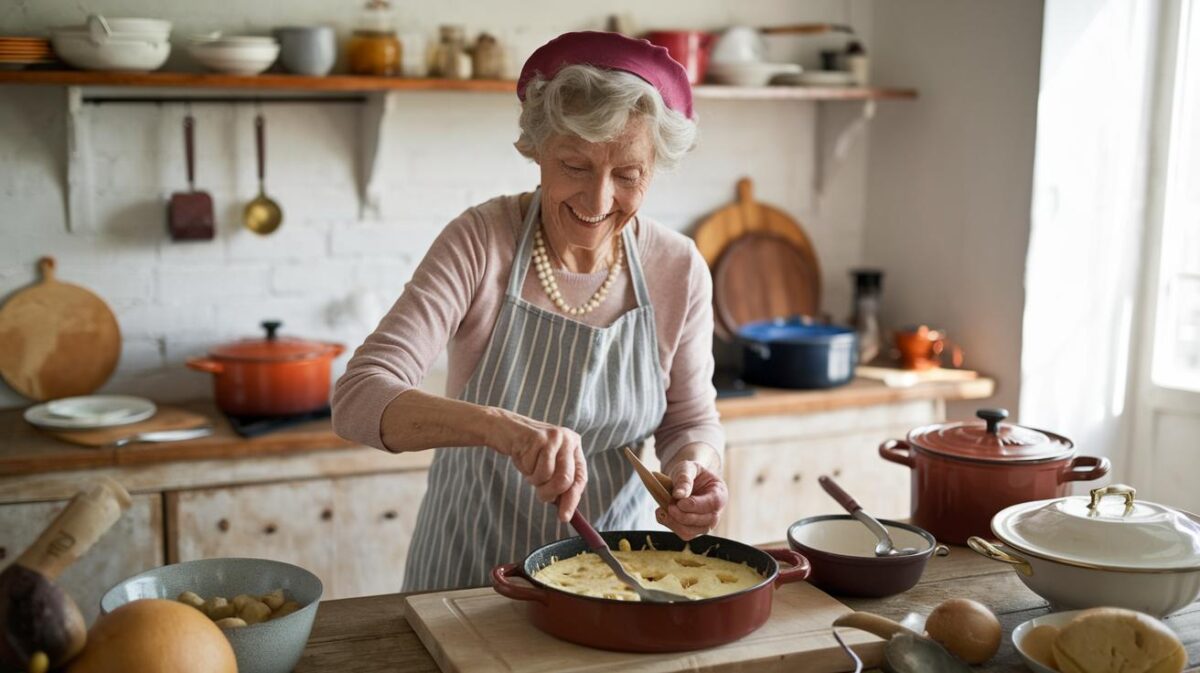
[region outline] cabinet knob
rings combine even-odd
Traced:
[[[230,524],[228,520],[222,517],[217,523],[217,527],[219,531],[223,532],[227,532],[230,528]]]
[[[766,479],[766,475],[762,474],[756,475],[755,482],[756,484],[761,485],[765,483]]]
[[[330,521],[333,517],[333,511],[329,508],[325,508],[321,513],[321,519],[324,521]]]
[[[839,468],[835,468],[832,472],[832,473],[835,478],[837,477],[841,477],[842,475],[842,470]]]
[[[792,479],[793,483],[798,483],[802,480],[802,476],[800,473],[797,473],[793,474]]]
[[[388,510],[383,513],[383,518],[387,520],[393,520],[397,518],[398,514],[395,510]]]
[[[264,527],[264,533],[269,535],[274,534],[277,530],[276,524],[270,523]]]

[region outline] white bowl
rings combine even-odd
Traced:
[[[165,63],[170,53],[170,43],[166,41],[155,42],[138,39],[134,40],[114,39],[110,38],[99,44],[86,35],[55,33],[50,39],[55,52],[62,60],[75,67],[88,70],[145,71],[156,70]]]
[[[766,56],[766,44],[760,31],[756,28],[745,26],[732,26],[724,31],[714,44],[709,60],[710,64],[731,63],[762,62]]]
[[[1024,640],[1028,633],[1038,626],[1049,625],[1062,628],[1076,617],[1083,610],[1072,610],[1063,612],[1052,613],[1026,621],[1018,625],[1012,632],[1012,638],[1015,648],[1028,667],[1035,673],[1059,673],[1054,669],[1044,666],[1034,659],[1026,650]]]
[[[203,43],[192,45],[189,49],[190,56],[209,69],[223,73],[243,75],[255,75],[267,70],[274,62],[278,56],[280,48],[278,44],[248,45],[229,45]]]
[[[774,76],[785,74],[802,72],[802,68],[799,64],[787,63],[746,62],[742,63],[717,63],[709,65],[708,76],[716,83],[747,87],[766,86]]]
[[[119,39],[147,39],[157,41],[164,41],[168,39],[172,26],[170,21],[145,18],[107,18],[96,15],[90,15],[86,24],[65,26],[54,29],[53,33],[94,34],[98,37],[103,36]]]

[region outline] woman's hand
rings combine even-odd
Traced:
[[[569,521],[580,501],[587,481],[587,468],[579,435],[572,430],[537,421],[511,412],[498,410],[500,414],[502,431],[497,434],[500,439],[494,448],[511,459],[515,467],[535,489],[538,499],[545,503],[558,501],[559,519],[564,522]]]
[[[716,452],[706,445],[691,445],[682,449],[666,472],[673,484],[672,494],[673,502],[666,508],[659,507],[656,512],[657,520],[684,540],[689,540],[709,532],[715,527],[728,500],[728,491],[723,479],[714,470],[720,464]]]

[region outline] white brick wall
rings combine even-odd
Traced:
[[[284,208],[285,224],[265,239],[239,227],[243,205],[257,193],[253,149],[254,105],[197,104],[197,186],[213,194],[218,222],[217,240],[174,244],[165,233],[165,203],[172,192],[186,188],[181,134],[182,105],[106,104],[92,108],[95,218],[85,235],[66,231],[65,146],[63,92],[53,87],[2,87],[0,95],[0,298],[33,281],[38,256],[56,255],[62,279],[90,287],[113,305],[126,340],[118,372],[104,389],[174,400],[211,394],[209,377],[185,369],[183,360],[227,339],[258,335],[260,320],[281,318],[286,333],[345,343],[351,352],[389,307],[442,226],[469,206],[498,194],[522,191],[536,185],[537,169],[514,151],[517,105],[512,97],[496,94],[415,93],[402,95],[388,124],[389,140],[385,147],[385,196],[381,222],[358,221],[359,106],[352,104],[263,104],[267,125],[267,190]],[[702,144],[677,172],[657,177],[644,211],[683,231],[734,197],[734,184],[743,174],[755,178],[758,196],[801,219],[823,257],[826,307],[837,317],[846,314],[849,292],[845,269],[859,260],[867,144],[860,142],[819,201],[813,190],[816,147],[828,145],[854,109],[795,102],[748,102],[699,100]],[[560,31],[601,27],[608,12],[631,12],[642,26],[715,28],[732,23],[763,25],[819,20],[855,23],[870,44],[872,8],[865,0],[808,2],[707,0],[612,1],[601,4],[501,1],[485,3],[448,0],[433,7],[405,4],[396,11],[404,30],[434,35],[439,22],[463,22],[471,33],[486,28],[506,43],[517,66],[534,47]],[[342,3],[335,11],[321,0],[292,0],[283,15],[278,4],[213,0],[204,4],[126,0],[101,8],[120,16],[154,15],[175,20],[177,35],[209,29],[262,31],[279,23],[332,22],[344,33],[353,22],[358,2]],[[4,32],[18,33],[81,20],[84,12],[70,0],[42,0],[15,6],[4,14]],[[825,38],[775,37],[769,45],[774,55],[813,64]],[[0,384],[0,408],[28,403]],[[443,373],[433,371],[430,388],[440,389]],[[192,68],[180,53],[168,65]]]

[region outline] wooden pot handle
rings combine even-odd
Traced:
[[[130,496],[123,486],[109,478],[99,478],[88,491],[78,493],[36,540],[14,563],[36,571],[52,582],[68,567],[85,554],[104,533],[109,529],[132,504]]]

